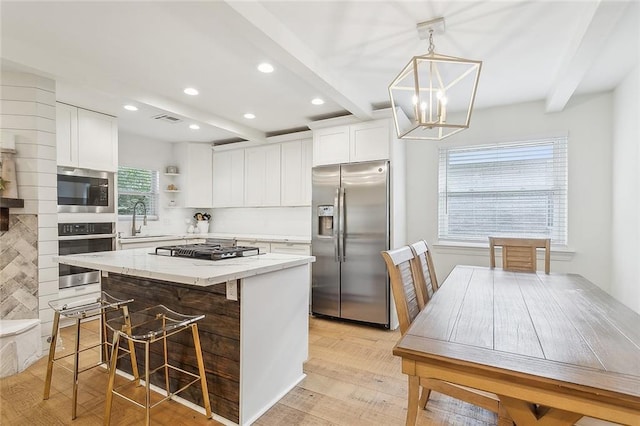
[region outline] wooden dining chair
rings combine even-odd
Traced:
[[[411,264],[414,254],[409,245],[401,248],[380,252],[386,264],[389,275],[400,327],[401,334],[404,335],[413,321],[421,311],[420,304],[420,290],[416,290],[415,268],[412,269]],[[421,391],[419,404],[421,408],[425,408],[432,390],[461,400],[497,413],[500,419],[500,424],[510,424],[510,418],[504,409],[500,407],[499,398],[494,394],[430,378],[420,377],[420,383]]]
[[[411,250],[414,256],[411,262],[412,271],[416,281],[417,294],[421,296],[418,300],[421,310],[425,307],[427,303],[438,289],[438,284],[430,249],[424,239],[410,245]]]
[[[491,268],[495,268],[496,264],[495,257],[495,247],[502,247],[502,265],[504,270],[523,272],[537,272],[537,249],[541,248],[545,249],[545,273],[550,274],[550,238],[517,238],[495,237],[489,237],[490,259],[490,264]]]

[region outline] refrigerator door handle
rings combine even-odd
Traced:
[[[340,222],[339,235],[340,244],[341,248],[340,253],[341,251],[341,257],[340,262],[346,262],[345,234],[345,189],[341,187],[339,190],[339,213],[340,217],[339,222]]]
[[[334,201],[334,225],[333,229],[334,251],[334,257],[336,262],[340,262],[340,254],[339,231],[340,226],[339,215],[339,211],[340,207],[339,200],[340,189],[341,188],[337,187],[335,192]]]

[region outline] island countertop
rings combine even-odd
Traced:
[[[152,249],[146,248],[139,249],[90,253],[60,256],[56,257],[59,263],[144,278],[151,278],[164,281],[180,283],[204,287],[232,280],[240,279],[270,272],[276,271],[310,263],[315,261],[315,257],[307,256],[269,253],[246,257],[240,257],[216,261],[208,260],[174,257],[152,254]]]

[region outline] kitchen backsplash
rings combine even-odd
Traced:
[[[311,207],[264,207],[262,208],[235,208],[213,209],[213,221],[210,227],[210,232],[269,235],[280,235],[310,237],[311,233]]]
[[[210,233],[226,233],[293,236],[310,237],[310,207],[268,207],[266,208],[234,208],[212,209],[189,209],[179,208],[175,209],[161,208],[159,220],[148,220],[147,226],[142,228],[144,234],[180,234],[186,232],[188,225],[185,219],[192,219],[195,212],[206,212],[211,214],[212,218],[209,228]],[[117,231],[127,235],[131,235],[131,220],[128,218],[117,223]],[[142,225],[142,216],[136,216],[136,227]]]

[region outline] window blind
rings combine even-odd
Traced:
[[[159,191],[159,173],[158,171],[119,166],[118,171],[118,215],[132,215],[134,206],[137,201],[141,201],[145,203],[147,216],[158,217]],[[140,205],[135,213],[139,215],[143,215]]]
[[[486,242],[488,236],[549,237],[554,245],[567,245],[567,137],[557,137],[538,140],[466,147],[447,147],[439,149],[439,240]]]

